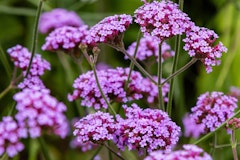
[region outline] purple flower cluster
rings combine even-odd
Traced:
[[[78,47],[79,44],[82,43],[86,43],[86,39],[85,38],[88,33],[88,29],[87,31],[88,26],[84,25],[80,27],[76,27],[66,26],[58,28],[53,31],[46,37],[45,41],[46,41],[44,45],[42,46],[42,50],[55,51],[59,50],[68,51]]]
[[[48,131],[53,132],[57,135],[58,135],[62,138],[66,137],[66,136],[68,132],[68,125],[67,120],[64,114],[62,114],[66,111],[66,107],[63,103],[59,102],[53,97],[49,94],[51,92],[47,89],[35,90],[27,88],[26,88],[21,91],[22,92],[17,93],[14,95],[14,99],[17,103],[16,108],[18,112],[15,116],[17,120],[19,125],[24,128],[27,128],[31,138],[35,138],[41,136],[42,132],[46,129]]]
[[[191,145],[189,144],[187,145],[183,145],[183,150],[179,150],[167,153],[166,153],[162,151],[157,151],[150,153],[151,154],[144,159],[145,160],[212,160],[211,156],[205,152],[204,151],[204,150],[195,145]]]
[[[95,25],[91,27],[89,31],[89,35],[87,38],[88,43],[90,44],[103,43],[118,44],[120,41],[122,37],[121,35],[129,26],[132,22],[132,18],[130,15],[122,14],[121,15],[117,15],[111,16],[105,18]]]
[[[204,126],[204,128],[203,128],[205,132],[211,132],[213,131],[229,118],[234,114],[234,111],[237,107],[237,99],[234,97],[229,96],[225,95],[221,92],[214,92],[210,93],[208,92],[199,96],[196,105],[191,109],[192,113],[189,115],[195,120],[196,124],[200,124]]]
[[[77,141],[78,141],[81,143],[89,142],[90,141],[94,143],[101,143],[108,140],[112,140],[113,138],[113,134],[115,133],[116,129],[114,118],[108,113],[104,113],[100,111],[97,112],[93,114],[90,114],[76,122],[74,125],[75,130],[74,130],[73,134],[77,137]]]
[[[26,138],[27,136],[27,130],[24,128],[18,126],[17,122],[16,122],[10,116],[4,117],[3,116],[3,120],[0,123],[0,156],[2,156],[5,151],[7,153],[9,157],[14,157],[16,154],[24,149],[24,145],[20,141],[21,138]]]
[[[46,88],[44,84],[41,79],[37,76],[30,76],[26,78],[24,78],[23,82],[22,82],[18,84],[18,88],[21,89],[27,88],[35,90],[41,90]]]
[[[160,41],[157,37],[153,36],[145,36],[147,37],[142,37],[140,40],[139,46],[136,55],[136,59],[141,61],[149,59],[151,57],[155,57],[156,60],[158,60],[159,50],[159,45]],[[168,58],[174,56],[174,51],[172,51],[170,45],[168,45],[165,41],[164,43],[163,41],[161,50],[162,54],[162,59],[163,61]],[[128,48],[127,52],[132,56],[134,56],[134,54],[136,46],[136,42],[133,42]],[[125,56],[126,59],[129,57]]]
[[[220,64],[220,60],[217,60],[222,57],[222,52],[227,52],[227,48],[223,46],[224,45],[220,42],[216,45],[214,47],[213,43],[217,40],[218,36],[215,32],[209,29],[203,27],[193,26],[190,31],[186,32],[186,38],[182,40],[185,42],[184,49],[185,50],[189,52],[187,53],[191,56],[189,57],[194,57],[199,59],[202,61],[206,68],[207,73],[210,73],[212,70],[212,66],[215,66]]]
[[[13,47],[8,49],[7,51],[13,61],[15,66],[18,68],[22,69],[24,74],[26,74],[26,71],[28,67],[30,62],[31,54],[28,50],[27,48],[21,46],[21,45],[17,45]],[[30,70],[30,74],[28,75],[35,76],[40,76],[44,74],[45,70],[50,70],[50,66],[49,62],[48,62],[42,58],[40,54],[35,54],[33,58],[32,63]]]
[[[172,37],[176,35],[180,35],[186,32],[194,23],[190,21],[190,19],[187,14],[183,12],[179,9],[178,5],[170,1],[166,1],[164,0],[160,2],[156,1],[151,2],[153,3],[146,3],[142,6],[135,10],[134,14],[135,18],[135,22],[139,24],[141,28],[141,31],[146,35],[150,35],[155,36],[162,40]]]
[[[60,8],[57,8],[53,10],[52,11],[43,13],[40,17],[39,24],[39,31],[42,33],[48,33],[57,28],[65,26],[79,27],[83,25],[83,21],[81,19],[76,13],[72,11],[68,11],[64,9]]]
[[[194,118],[195,117],[193,117],[188,114],[186,114],[183,119],[184,131],[184,136],[186,137],[190,137],[197,138],[202,134],[204,133],[204,128],[206,127],[202,124],[197,124]]]
[[[153,103],[158,95],[158,90],[157,86],[152,83],[148,78],[143,78],[139,72],[135,71],[132,72],[130,79],[131,80],[128,86],[128,90],[127,93],[124,89],[125,83],[128,77],[129,68],[124,69],[120,67],[116,69],[110,69],[97,71],[98,78],[103,91],[108,101],[121,102],[125,102],[133,100],[137,100],[143,98],[143,96],[147,97],[149,103]],[[80,97],[82,106],[93,107],[96,109],[104,108],[108,107],[97,86],[93,71],[90,71],[86,73],[79,76],[74,82],[73,86],[75,89],[73,93],[68,95],[69,101],[72,101]],[[163,87],[163,95],[166,96],[170,86],[166,83]]]
[[[149,152],[160,149],[163,150],[170,150],[177,142],[179,138],[180,132],[180,127],[175,124],[168,116],[167,113],[157,109],[144,109],[139,108],[136,104],[132,104],[132,107],[123,106],[125,110],[126,119],[122,119],[119,115],[117,118],[117,131],[115,132],[115,136],[114,141],[121,150],[124,150],[124,147],[127,146],[129,150],[137,150],[141,152],[145,149]]]

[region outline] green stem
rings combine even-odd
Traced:
[[[231,144],[232,148],[232,149],[234,160],[238,160],[238,156],[236,147],[237,145],[235,137],[235,132],[236,131],[232,130],[231,137],[231,142],[232,146]]]
[[[4,89],[0,94],[0,99],[2,99],[12,88],[13,90],[13,86],[11,82],[6,89],[5,87],[5,91]]]
[[[192,144],[196,144],[195,145],[202,142],[206,140],[210,137],[216,132],[226,125],[228,121],[237,116],[240,112],[240,110],[238,110],[233,116],[228,119],[222,124],[212,132],[211,132],[207,134],[201,138],[199,139],[195,142]]]
[[[111,153],[113,151],[108,150],[108,152],[109,160],[113,160],[113,157]],[[110,141],[108,141],[108,147],[111,148],[110,143]]]
[[[111,105],[108,101],[102,89],[98,78],[97,73],[95,66],[95,64],[93,63],[91,64],[90,64],[93,70],[95,79],[99,90],[100,90],[101,96],[104,98],[105,102],[111,110],[112,111],[115,116],[116,114],[116,113],[112,106]]]
[[[137,68],[138,67],[139,70],[147,77],[155,84],[157,85],[158,84],[146,70],[134,59],[136,58],[134,58],[123,48],[114,48],[120,51],[126,55],[134,64]]]
[[[8,156],[6,152],[5,152],[1,158],[0,160],[8,160]]]
[[[36,49],[38,34],[38,27],[39,19],[41,12],[43,6],[44,0],[39,0],[38,8],[37,9],[35,22],[34,26],[33,33],[32,45],[31,56],[28,68],[27,67],[27,71],[25,77],[27,77],[30,71],[33,59]]]
[[[11,76],[12,70],[11,68],[8,60],[5,53],[2,48],[1,43],[0,46],[0,60],[2,61],[3,65],[4,69],[5,68],[8,78],[12,77]]]
[[[133,57],[135,60],[136,56],[140,42],[141,36],[141,31],[139,30],[136,43],[136,48],[135,48]],[[134,62],[132,61],[131,61],[129,69],[130,67],[130,69],[127,80],[124,87],[125,87],[125,91],[126,90],[130,81],[130,77],[133,69],[134,67]]]
[[[124,158],[117,153],[111,148],[107,145],[108,144],[103,143],[104,146],[115,155],[122,160],[126,160]]]
[[[192,58],[191,61],[188,62],[188,63],[178,70],[165,79],[164,82],[161,83],[161,85],[162,85],[169,81],[169,80],[173,80],[174,78],[175,77],[183,72],[195,63],[198,59],[196,58]]]
[[[162,40],[159,44],[159,48],[158,61],[158,70],[157,74],[158,78],[158,95],[159,105],[159,109],[163,110],[164,112],[165,110],[164,103],[162,93],[162,87],[161,83],[162,77],[162,45],[163,41]]]
[[[93,155],[90,160],[94,160],[94,159],[101,150],[102,148],[102,147],[101,145]]]
[[[180,52],[181,39],[181,35],[177,35],[176,39],[175,40],[175,53],[172,69],[172,74],[174,74],[177,69],[178,59]],[[173,93],[174,77],[170,82],[170,87],[168,95],[167,111],[167,112],[170,117],[171,117],[172,103],[173,97]],[[183,4],[184,0],[179,0],[179,7],[182,11],[183,9]]]
[[[39,137],[38,140],[40,145],[42,149],[42,153],[43,153],[45,160],[51,160],[47,147],[47,146],[43,138],[44,137]]]

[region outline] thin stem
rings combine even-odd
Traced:
[[[183,72],[195,63],[198,59],[196,58],[192,58],[191,61],[190,61],[181,68],[172,74],[164,80],[165,81],[160,84],[162,85],[169,81],[169,80],[173,80],[175,76],[176,76]]]
[[[44,137],[39,137],[38,140],[40,145],[42,149],[42,150],[45,160],[51,160],[48,150],[46,146],[47,146],[43,138]]]
[[[104,98],[105,102],[111,110],[112,111],[115,116],[116,114],[116,113],[112,106],[111,105],[108,101],[102,89],[98,78],[97,73],[95,66],[96,65],[92,63],[91,66],[93,70],[95,79],[99,90],[100,90],[101,96]]]
[[[36,49],[38,34],[38,27],[39,19],[41,12],[43,6],[44,0],[39,0],[38,8],[37,9],[35,22],[34,26],[33,33],[32,45],[31,56],[28,68],[27,67],[27,71],[25,77],[27,77],[29,73],[31,68],[32,62]]]
[[[228,121],[237,116],[240,112],[240,110],[238,110],[233,116],[228,119],[222,124],[212,132],[210,132],[204,136],[193,143],[194,144],[196,145],[197,144],[202,142],[206,140],[210,137],[216,132],[226,125]]]
[[[126,160],[124,158],[117,153],[111,148],[106,144],[104,142],[103,145],[115,155],[122,160]]]
[[[231,144],[232,148],[232,149],[234,160],[238,160],[238,158],[236,146],[237,146],[235,136],[235,132],[236,131],[232,130],[231,137],[231,142],[232,146]]]
[[[109,160],[113,160],[113,157],[110,150],[108,150]],[[108,141],[108,147],[111,148],[110,143],[110,141]]]
[[[12,70],[6,55],[3,50],[1,44],[0,45],[0,60],[2,61],[3,65],[4,69],[5,68],[8,78],[12,77],[11,76]]]
[[[159,44],[159,48],[158,61],[158,70],[157,74],[158,78],[158,95],[159,105],[159,109],[163,110],[164,112],[165,110],[164,103],[162,93],[162,87],[161,83],[162,77],[162,45],[163,41],[162,40]]]
[[[90,160],[94,160],[94,159],[101,150],[102,148],[102,147],[101,145],[93,155]]]
[[[12,83],[10,83],[7,88],[4,89],[0,94],[0,99],[2,99],[12,88],[13,90],[13,86]]]
[[[134,63],[135,62],[131,61],[130,65],[129,69],[130,68],[127,80],[125,84],[125,90],[126,90],[130,81],[131,74],[134,67]],[[135,48],[133,57],[135,60],[137,52],[139,47],[141,36],[141,31],[139,30],[136,43],[136,48]]]
[[[175,40],[175,54],[173,62],[172,70],[172,74],[174,74],[177,69],[178,59],[180,52],[181,39],[181,35],[177,35],[176,39]],[[168,99],[167,108],[166,110],[169,116],[171,117],[172,106],[173,94],[174,79],[175,78],[171,79],[170,83],[170,87],[168,95]],[[179,7],[182,11],[183,10],[183,6],[184,0],[179,0]]]
[[[124,48],[114,48],[120,51],[126,55],[134,64],[137,68],[138,67],[139,70],[147,77],[155,84],[157,85],[158,84],[146,70],[132,57]]]
[[[0,160],[8,160],[8,156],[6,152],[5,152],[3,156],[2,156]]]

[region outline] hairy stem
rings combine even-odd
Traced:
[[[125,87],[125,91],[126,90],[130,81],[131,74],[134,67],[134,63],[135,62],[131,61],[130,65],[129,69],[130,68],[127,80],[124,87]],[[136,43],[136,48],[135,48],[133,57],[135,60],[136,56],[140,42],[141,36],[141,31],[139,30]]]
[[[174,74],[177,69],[178,59],[180,52],[181,39],[181,35],[177,35],[177,36],[175,40],[175,54],[173,62],[172,70],[172,74]],[[175,78],[171,79],[170,84],[170,89],[168,95],[168,97],[167,110],[166,110],[169,116],[171,117],[172,106],[173,96],[173,95],[174,79]],[[183,9],[184,0],[179,0],[179,7],[182,11]]]
[[[157,74],[158,78],[158,95],[159,105],[159,109],[163,110],[164,112],[165,110],[164,103],[162,93],[162,87],[161,83],[162,75],[162,45],[163,41],[162,40],[159,44],[159,48],[158,61],[158,70]]]
[[[25,77],[27,77],[30,71],[33,59],[36,49],[38,34],[38,29],[39,19],[41,12],[43,6],[44,0],[39,0],[38,8],[37,9],[35,21],[34,25],[33,34],[32,43],[31,56],[29,64],[27,70]]]
[[[232,151],[234,159],[234,160],[238,160],[238,156],[236,147],[237,145],[235,137],[235,132],[236,131],[232,130],[231,137],[231,142],[232,146],[231,144],[232,148]]]

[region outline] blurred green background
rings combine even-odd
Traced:
[[[223,54],[221,65],[213,68],[213,72],[209,74],[206,73],[203,65],[199,62],[180,75],[175,82],[173,118],[179,125],[182,125],[181,119],[186,112],[190,111],[190,109],[196,102],[197,97],[201,94],[207,91],[221,91],[228,93],[231,86],[235,86],[240,87],[240,12],[240,0],[186,0],[184,3],[184,10],[197,25],[213,29],[219,36],[219,40],[228,48],[228,52]],[[34,20],[38,3],[38,0],[0,0],[0,91],[4,90],[10,82],[13,66],[6,52],[7,48],[20,44],[31,49]],[[46,52],[41,51],[41,47],[44,42],[45,35],[39,34],[37,48],[37,53],[39,53],[51,63],[52,70],[47,72],[42,78],[46,86],[51,89],[51,94],[65,103],[68,107],[67,115],[70,119],[80,114],[82,110],[77,103],[69,103],[67,100],[67,93],[72,92],[72,85],[73,81],[81,72],[81,70],[85,71],[90,68],[84,60],[80,66],[66,55]],[[43,11],[49,11],[55,8],[63,8],[77,12],[78,14],[87,25],[92,26],[105,17],[111,15],[124,13],[133,15],[135,9],[144,4],[139,0],[47,0],[43,7]],[[46,137],[49,149],[51,152],[52,158],[57,160],[64,159],[81,159],[85,160],[90,158],[94,151],[88,152],[83,154],[78,150],[72,150],[68,148],[69,139],[62,141],[58,138]],[[128,67],[129,61],[123,59],[124,56],[108,47],[104,46],[101,48],[103,53],[99,58],[99,62],[104,62],[113,67],[120,66]],[[14,159],[44,159],[38,151],[39,147],[37,141],[33,140],[25,141],[27,149]],[[221,160],[231,159],[231,148],[227,147],[213,151],[209,145],[212,139],[211,138],[206,142],[200,145],[208,152],[212,151],[214,159]],[[17,91],[13,91],[0,100],[0,112],[1,116],[6,115],[13,104],[12,99],[12,95]],[[138,25],[132,25],[126,33],[124,39],[126,47],[136,40],[138,29]],[[229,143],[229,136],[220,131],[218,138],[218,144]],[[184,65],[189,59],[188,54],[181,49],[179,67]],[[171,69],[171,60],[164,65],[164,75],[169,74]],[[125,153],[133,160],[139,158],[131,153]],[[192,140],[182,138],[179,143],[186,143]],[[173,46],[173,39],[168,42]]]

